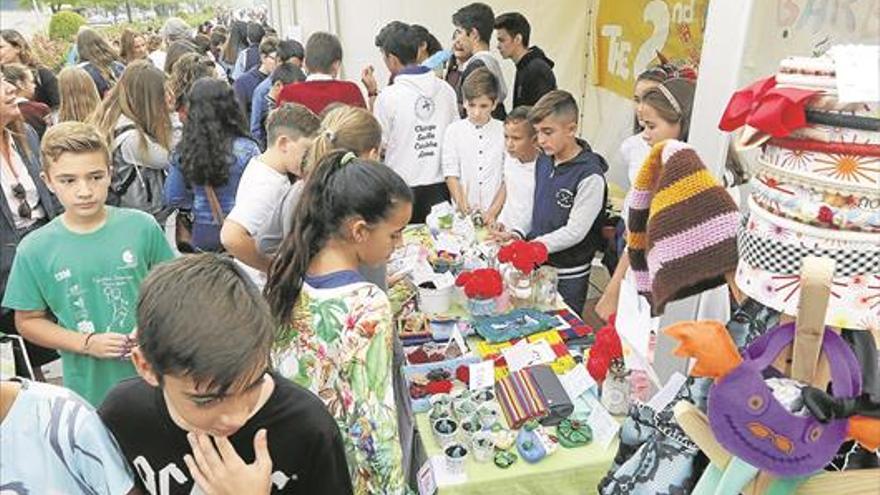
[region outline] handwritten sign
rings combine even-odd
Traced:
[[[627,98],[631,98],[636,78],[651,65],[658,63],[657,52],[672,62],[697,68],[699,64],[708,0],[600,0],[594,28],[594,52],[593,83]]]

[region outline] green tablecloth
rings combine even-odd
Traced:
[[[583,447],[572,449],[567,449],[560,446],[555,453],[535,464],[526,463],[521,457],[513,466],[506,469],[497,468],[492,462],[480,463],[471,458],[466,461],[467,482],[461,484],[438,487],[438,495],[464,494],[477,495],[547,495],[592,494],[597,493],[597,484],[607,472],[617,449],[617,439],[605,451],[595,442]],[[417,423],[419,431],[429,457],[440,455],[440,448],[432,436],[427,414],[417,414]]]

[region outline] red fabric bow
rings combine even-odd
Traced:
[[[807,100],[819,93],[818,91],[793,88],[777,88],[775,77],[770,76],[734,93],[727,106],[719,124],[719,129],[730,132],[739,128],[746,124],[774,137],[785,137],[794,131],[807,125],[805,110]]]

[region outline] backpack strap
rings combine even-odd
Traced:
[[[130,131],[138,129],[134,124],[128,124],[121,127],[116,128],[113,132],[113,136],[114,140],[118,138],[122,135]]]
[[[225,219],[222,208],[213,186],[205,184],[204,187],[208,201],[210,205],[213,219],[221,227]]]

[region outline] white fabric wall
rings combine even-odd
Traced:
[[[581,133],[611,164],[610,181],[624,185],[626,174],[617,154],[618,144],[631,133],[632,105],[628,99],[588,83],[587,79],[591,42],[591,15],[599,0],[498,0],[488,2],[497,15],[509,11],[519,11],[527,17],[532,25],[532,43],[541,47],[556,63],[555,72],[560,88],[573,92],[579,100],[582,112]],[[737,88],[774,71],[779,61],[787,55],[808,55],[815,49],[843,42],[877,43],[880,38],[880,0],[760,0],[754,2]],[[343,77],[358,82],[363,66],[374,65],[380,83],[387,80],[388,75],[378,50],[373,43],[375,33],[388,22],[395,19],[424,25],[448,48],[453,30],[451,15],[470,0],[415,1],[411,0],[269,0],[274,22],[283,35],[304,39],[313,32],[323,30],[335,31],[340,37],[344,48]],[[515,70],[512,62],[505,60],[502,64],[508,85],[512,85]],[[632,2],[634,15],[641,15],[645,0],[605,0]],[[719,113],[700,125],[715,127]],[[718,94],[713,99],[725,103],[730,94]],[[708,28],[721,30],[727,27],[715,25]],[[720,170],[720,164],[712,163],[711,168]],[[712,0],[727,2],[736,0]]]
[[[496,15],[510,11],[519,11],[528,18],[532,26],[531,44],[540,46],[556,64],[554,71],[560,88],[572,92],[582,104],[582,135],[596,149],[611,161],[621,140],[627,136],[632,122],[632,108],[629,101],[612,93],[586,84],[590,10],[597,0],[505,0],[489,2]],[[377,79],[381,84],[389,78],[380,54],[372,41],[380,28],[392,20],[421,24],[430,30],[445,47],[449,46],[453,30],[451,16],[459,7],[469,4],[469,0],[408,1],[402,0],[294,0],[273,0],[269,5],[285,4],[286,22],[283,18],[275,21],[283,35],[300,31],[292,28],[297,23],[304,38],[314,31],[331,29],[327,3],[334,5],[338,16],[338,34],[344,47],[343,78],[355,81],[360,80],[360,70],[367,65],[373,65],[377,71]],[[507,86],[512,86],[515,72],[514,64],[509,61],[502,61]],[[618,173],[619,167],[613,167],[610,177],[615,181],[625,177],[625,172]]]

